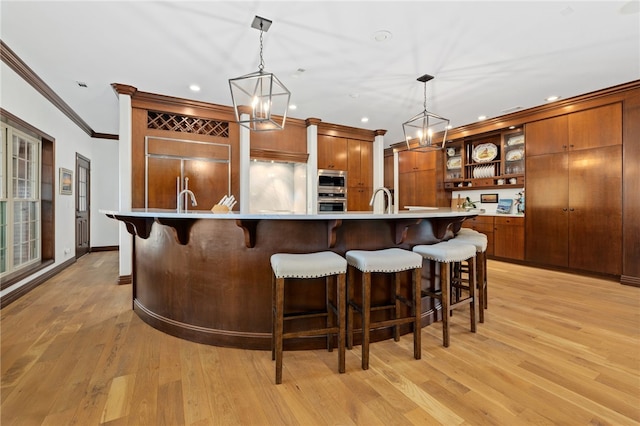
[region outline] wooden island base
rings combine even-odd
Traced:
[[[448,213],[440,217],[437,213],[381,215],[331,215],[264,217],[244,215],[226,215],[222,218],[213,218],[209,215],[163,215],[124,213],[106,213],[111,217],[123,221],[134,236],[133,265],[133,310],[146,322],[161,331],[189,340],[212,345],[263,350],[271,349],[271,277],[270,256],[276,252],[297,253],[331,250],[343,256],[350,249],[370,250],[397,247],[410,250],[415,244],[431,244],[452,237],[464,219],[474,214],[443,209]],[[287,302],[289,308],[323,308],[325,303],[323,279],[311,280],[307,279],[288,287]],[[391,296],[391,283],[387,274],[374,275],[372,286],[372,303],[383,301]],[[326,346],[326,339],[317,337],[288,340],[285,349],[318,349]],[[439,304],[425,297],[422,302],[422,326],[437,320]],[[423,288],[432,287],[437,279],[425,263],[422,280]],[[372,332],[372,341],[391,338],[390,328]],[[354,323],[356,344],[360,342],[360,321],[357,315]],[[409,295],[410,276],[407,272],[403,278],[403,292]],[[401,333],[411,332],[410,326],[406,326]],[[355,298],[359,298],[359,289],[355,288]],[[387,315],[383,310],[376,315]]]

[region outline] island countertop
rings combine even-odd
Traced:
[[[194,219],[217,219],[232,220],[245,219],[258,220],[262,219],[285,220],[311,220],[360,219],[405,219],[474,216],[481,214],[481,209],[463,210],[441,207],[443,208],[430,208],[406,210],[402,210],[397,213],[374,213],[370,211],[358,211],[350,212],[310,214],[285,212],[241,213],[233,211],[225,213],[214,213],[209,210],[191,210],[179,213],[172,209],[147,209],[141,208],[121,211],[113,210],[99,210],[108,216],[126,216],[143,218]]]
[[[128,211],[100,210],[103,214],[123,222],[128,232],[133,235],[132,282],[133,309],[141,319],[157,329],[185,339],[213,345],[252,349],[269,350],[271,346],[271,276],[270,257],[275,253],[302,253],[332,250],[343,257],[349,249],[374,250],[394,247],[410,250],[417,244],[432,244],[452,238],[466,219],[476,216],[479,212],[440,208],[406,211],[389,214],[361,212],[306,214],[276,213],[244,214],[234,212],[222,213],[194,210],[183,214],[172,210],[148,209],[132,209]],[[293,286],[293,293],[287,299],[287,310],[299,305],[319,310],[325,302],[324,279],[313,279]],[[391,283],[384,273],[372,277],[372,303],[380,303],[386,300]],[[423,297],[422,324],[426,326],[440,317],[439,302]],[[287,341],[287,349],[321,348],[326,345],[326,337]],[[422,288],[433,288],[437,283],[436,271],[425,263],[422,274]],[[371,335],[372,341],[389,338],[391,329],[381,329]],[[408,294],[410,287],[410,274],[401,277],[402,294]],[[355,319],[355,342],[360,341],[359,320]],[[405,327],[400,333],[410,332],[410,327]]]

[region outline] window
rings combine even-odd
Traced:
[[[41,262],[41,206],[40,193],[41,181],[40,177],[41,163],[40,159],[41,141],[37,138],[3,123],[2,128],[2,142],[0,149],[2,156],[0,163],[0,275],[5,275]]]

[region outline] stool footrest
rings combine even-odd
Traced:
[[[327,312],[321,311],[316,312],[314,311],[315,312],[295,313],[290,313],[284,314],[284,318],[282,318],[286,321],[289,320],[304,319],[322,317],[326,317],[329,315]]]
[[[405,317],[403,318],[391,319],[382,321],[374,322],[370,323],[370,329],[376,329],[388,327],[398,325],[410,323],[415,323],[415,319],[412,317]]]
[[[339,332],[339,328],[337,326],[335,327],[321,329],[307,330],[294,331],[283,333],[283,338],[286,339],[298,337],[310,337],[331,334],[336,334]]]

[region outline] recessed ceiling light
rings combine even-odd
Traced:
[[[359,93],[353,93],[349,94],[350,97],[356,99],[359,97]]]
[[[554,101],[559,99],[559,96],[553,95],[554,96],[550,96],[545,99],[545,101],[550,102]]]
[[[378,42],[384,42],[389,40],[392,38],[392,34],[390,31],[386,30],[377,30],[373,35],[373,39]]]
[[[289,104],[289,109],[291,110],[295,110],[297,109],[297,105],[293,104],[291,104],[290,106]]]
[[[191,84],[189,87],[190,90],[194,92],[199,92],[201,90],[200,86],[199,86],[195,84]]]
[[[362,117],[361,120],[361,122],[365,123],[369,121],[368,117]]]
[[[479,117],[478,115],[478,120],[483,121],[481,120],[486,120],[487,118],[487,116],[485,115],[480,115]]]

